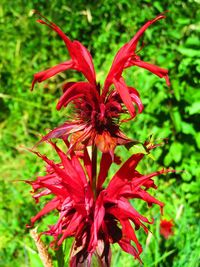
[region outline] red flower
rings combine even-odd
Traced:
[[[168,220],[164,219],[162,221],[161,219],[160,226],[160,234],[166,239],[170,238],[168,237],[174,234],[174,232],[172,228],[174,227],[174,224],[172,220]]]
[[[146,233],[149,231],[145,224],[152,224],[153,220],[149,221],[146,217],[137,212],[135,208],[130,204],[129,199],[140,199],[146,202],[150,206],[155,203],[162,209],[163,203],[156,199],[147,192],[149,188],[157,188],[154,183],[153,177],[171,171],[169,170],[162,170],[147,175],[143,175],[136,170],[138,164],[145,155],[140,153],[131,156],[120,168],[112,178],[106,188],[102,187],[106,178],[111,164],[111,160],[106,160],[106,154],[103,154],[101,161],[100,171],[98,175],[96,197],[92,188],[92,179],[91,175],[92,163],[86,149],[82,158],[83,158],[84,166],[80,164],[79,157],[72,151],[69,157],[53,143],[49,142],[56,151],[60,159],[60,163],[55,163],[37,152],[33,152],[46,162],[46,175],[37,177],[36,181],[28,182],[32,185],[35,199],[37,203],[40,197],[48,195],[52,195],[53,197],[36,216],[31,219],[32,225],[43,216],[53,210],[57,210],[59,214],[59,218],[56,224],[49,227],[49,230],[43,233],[54,237],[53,245],[61,245],[64,240],[69,237],[74,237],[74,243],[71,252],[70,266],[79,266],[80,262],[87,261],[89,267],[93,252],[97,251],[99,255],[99,259],[103,266],[110,266],[110,244],[117,243],[126,252],[140,260],[139,256],[142,251],[142,248],[136,237],[135,231],[142,227]]]
[[[115,57],[102,89],[97,83],[92,58],[88,50],[78,41],[71,41],[61,30],[58,26],[44,18],[38,20],[39,23],[47,25],[61,37],[65,44],[69,52],[71,59],[49,69],[38,73],[34,75],[34,79],[32,85],[32,90],[36,82],[41,82],[61,72],[71,69],[81,72],[88,81],[76,82],[70,82],[63,85],[63,93],[57,105],[58,111],[61,107],[65,107],[72,101],[75,106],[75,118],[54,129],[41,140],[43,141],[52,138],[57,138],[71,135],[71,147],[81,148],[89,145],[94,144],[104,153],[110,152],[112,155],[116,145],[127,143],[131,141],[119,130],[119,123],[120,115],[126,113],[130,113],[130,119],[133,119],[136,115],[135,105],[140,113],[144,109],[138,93],[135,88],[127,86],[122,75],[124,69],[134,66],[138,66],[146,69],[160,77],[164,77],[169,86],[168,71],[154,65],[142,61],[136,52],[138,41],[148,27],[155,22],[165,17],[162,13],[154,19],[149,21],[137,32],[135,36],[118,51]]]

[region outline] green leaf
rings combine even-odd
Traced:
[[[169,153],[165,156],[164,160],[164,164],[165,166],[169,166],[173,159],[170,153]]]
[[[183,172],[182,177],[183,180],[187,182],[191,180],[192,178],[192,177],[191,173],[187,172]]]
[[[181,127],[182,125],[182,132],[185,134],[190,134],[195,135],[196,133],[194,129],[193,124],[188,123],[186,122],[182,122]]]
[[[153,1],[153,6],[160,12],[164,11],[163,10],[163,7],[159,1],[155,1],[154,3]]]
[[[176,20],[177,23],[179,24],[188,25],[190,23],[190,19],[185,17],[178,17]]]
[[[173,112],[171,114],[174,125],[177,132],[180,132],[181,130],[181,126],[182,122],[180,113],[178,109],[176,108],[174,108]]]
[[[170,150],[170,154],[174,161],[178,163],[181,159],[182,155],[182,149],[183,147],[180,143],[176,142],[175,142],[171,145]]]
[[[193,36],[189,36],[186,41],[185,44],[187,46],[198,46],[199,44],[199,40],[198,36],[194,35]]]
[[[200,112],[200,101],[196,102],[194,102],[191,106],[187,107],[186,106],[186,111],[191,115],[195,114],[199,114]]]
[[[189,184],[187,183],[182,183],[181,187],[184,192],[189,192],[190,190]]]
[[[177,49],[179,53],[180,52],[182,55],[189,57],[200,57],[200,55],[199,51],[194,49],[182,47],[178,47]]]
[[[177,80],[173,80],[172,82],[172,86],[175,97],[177,100],[178,101],[180,101],[180,88],[179,81]]]

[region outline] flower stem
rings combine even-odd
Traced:
[[[40,238],[40,236],[37,232],[37,228],[30,230],[31,237],[33,238],[33,239],[36,245],[38,250],[39,256],[42,262],[44,267],[53,267],[53,262],[51,257],[48,252],[47,248],[43,242]]]
[[[94,145],[93,144],[92,151],[92,187],[93,191],[95,200],[97,196],[97,187],[96,189],[97,181],[97,147]]]

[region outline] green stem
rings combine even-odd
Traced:
[[[97,183],[97,148],[94,144],[93,146],[92,149],[92,187],[94,195],[95,200],[97,196],[97,187],[96,189]]]

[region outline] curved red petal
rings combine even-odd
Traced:
[[[98,99],[99,97],[96,88],[93,87],[90,83],[86,82],[76,82],[78,83],[73,83],[71,87],[70,88],[69,86],[60,99],[57,105],[57,110],[60,110],[63,105],[66,107],[68,104],[68,103],[77,98],[84,96],[87,98],[87,95],[91,95],[92,97]]]
[[[136,249],[131,245],[130,241],[126,240],[127,239],[123,239],[118,242],[118,243],[123,250],[128,253],[132,255],[142,263],[142,262]]]
[[[161,78],[165,78],[167,85],[170,86],[170,83],[168,75],[168,70],[164,69],[152,64],[145,62],[141,60],[137,57],[136,59],[134,58],[130,61],[130,65],[128,66],[137,66],[148,70],[154,74]]]
[[[46,25],[58,34],[62,39],[65,43],[70,55],[72,60],[74,64],[74,69],[75,69],[83,73],[88,80],[88,81],[94,85],[96,85],[96,80],[93,62],[92,63],[92,58],[89,52],[80,42],[76,41],[71,41],[57,25],[49,21],[44,17],[42,16],[45,19],[39,19],[38,22]]]
[[[105,81],[104,86],[104,92],[102,92],[106,95],[110,85],[114,82],[113,81],[114,78],[119,79],[121,76],[123,71],[126,66],[127,61],[135,54],[135,51],[139,40],[143,34],[150,25],[154,23],[158,20],[165,18],[165,17],[162,13],[155,18],[154,19],[149,21],[140,28],[140,29],[130,41],[120,48],[120,49],[117,53],[113,61],[112,65],[108,74]]]
[[[65,71],[69,69],[73,69],[74,63],[70,60],[63,63],[61,63],[44,71],[39,72],[34,75],[34,80],[33,78],[31,90],[33,90],[34,86],[36,82],[40,82],[39,83],[46,80],[59,73]]]
[[[130,94],[128,88],[122,78],[119,79],[121,80],[118,80],[114,79],[113,82],[123,102],[127,108],[132,118],[136,117],[135,116],[135,109],[132,102]]]
[[[108,172],[109,169],[112,163],[112,158],[110,154],[108,153],[103,153],[102,156],[100,164],[100,169],[97,182],[97,190],[100,190],[107,176]]]
[[[53,210],[57,208],[59,206],[60,202],[60,201],[57,197],[48,202],[38,214],[31,218],[31,223],[34,224],[35,222],[36,221],[41,217]]]

